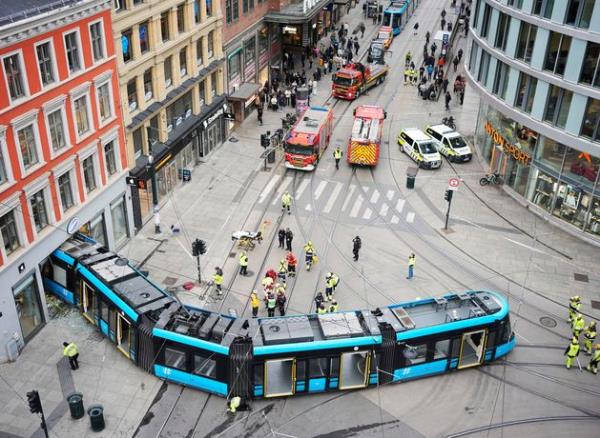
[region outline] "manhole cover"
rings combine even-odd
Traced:
[[[236,143],[239,141],[236,137],[230,137],[229,140],[229,142]]]
[[[175,284],[177,282],[177,278],[168,276],[163,280],[163,284],[168,285],[166,286],[171,286]]]
[[[600,301],[592,300],[591,301],[591,307],[594,309],[598,309],[596,310],[600,309]]]
[[[550,317],[546,316],[539,318],[540,323],[544,326],[549,328],[553,328],[557,326],[557,324],[556,320]]]
[[[231,258],[232,258],[236,257],[237,253],[238,252],[230,252],[228,257]]]
[[[587,275],[586,274],[574,273],[574,280],[577,281],[588,283],[589,281],[589,279]]]

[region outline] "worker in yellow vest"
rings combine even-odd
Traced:
[[[567,369],[570,369],[572,365],[574,358],[575,360],[578,355],[580,350],[580,347],[579,342],[577,338],[573,337],[571,342],[570,344],[565,351],[566,359],[566,365]]]
[[[340,169],[339,168],[339,163],[343,155],[343,153],[340,147],[339,146],[334,150],[333,154],[335,161],[336,170]]]
[[[256,290],[253,290],[250,295],[250,301],[252,312],[252,317],[255,318],[259,315],[258,314],[260,304],[260,300],[258,298]]]
[[[577,314],[575,318],[572,322],[572,326],[573,336],[579,339],[580,334],[582,330],[583,330],[585,326],[585,322],[583,317],[581,314]]]
[[[63,353],[68,359],[71,369],[75,370],[79,368],[78,361],[78,348],[74,342],[69,343],[67,342],[63,342],[63,346],[64,348]]]
[[[596,322],[592,321],[584,330],[584,341],[585,353],[589,355],[592,354],[592,349],[596,336]]]
[[[247,252],[242,251],[239,258],[240,271],[240,275],[246,276],[247,274],[247,269],[249,261],[248,257],[246,253]]]
[[[594,374],[598,374],[598,365],[600,361],[600,344],[596,344],[594,352],[586,369]]]
[[[569,313],[568,322],[572,322],[572,321],[579,312],[581,307],[581,297],[579,296],[572,296],[570,299],[569,306],[569,310],[568,308]]]
[[[221,296],[222,294],[223,274],[223,272],[221,268],[217,267],[215,267],[215,272],[213,275],[213,281],[217,290],[218,295]]]

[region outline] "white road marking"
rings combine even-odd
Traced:
[[[505,239],[515,244],[536,252],[546,255],[549,255],[546,253],[538,249],[524,244],[516,241],[509,238],[505,237]]]
[[[391,201],[393,197],[395,192],[392,190],[388,190],[386,194],[386,198],[390,201]]]
[[[368,193],[368,192],[370,188],[366,186],[362,186],[362,190],[366,193]]]
[[[360,195],[359,195],[353,206],[353,207],[350,213],[350,217],[356,217],[362,205],[363,201],[363,197]]]
[[[309,184],[309,180],[308,179],[304,179],[299,185],[295,195],[295,201],[297,201],[302,195],[304,191],[305,191]]]
[[[405,204],[405,200],[401,199],[399,199],[396,205],[396,211],[399,213],[401,213],[403,209]]]
[[[314,193],[315,193],[314,199],[317,200],[318,200],[327,185],[327,181],[321,181],[317,187]]]
[[[521,335],[515,330],[513,330],[515,334],[530,344],[531,344],[533,343],[526,338]]]
[[[263,203],[266,198],[276,183],[280,178],[280,175],[275,175],[268,183],[263,190],[259,197],[259,203]]]
[[[276,198],[272,201],[272,205],[275,205],[282,200],[279,198],[281,198],[283,194],[286,190],[290,183],[292,182],[293,178],[292,176],[289,176],[285,177],[281,185],[277,191],[277,195],[273,198]]]
[[[365,212],[362,217],[362,218],[367,220],[371,218],[372,214],[372,210],[369,208],[367,208]]]
[[[370,199],[370,203],[373,204],[375,204],[378,200],[380,196],[380,194],[376,189],[373,193],[373,194]]]
[[[305,208],[306,211],[312,211],[312,207],[311,204],[307,204]]]
[[[392,217],[390,221],[393,224],[398,224],[399,222],[399,218],[395,215],[393,216]]]
[[[409,212],[406,217],[406,221],[409,223],[413,223],[415,218],[415,213],[413,212]]]
[[[329,213],[332,209],[343,187],[343,184],[338,182],[335,187],[328,201],[323,210],[323,213]]]
[[[387,204],[383,204],[380,210],[379,214],[381,217],[385,217],[387,215],[389,208]]]
[[[346,196],[345,200],[342,207],[342,211],[345,211],[352,197],[354,190],[355,192],[356,186],[354,185],[350,185],[350,187],[349,191]]]

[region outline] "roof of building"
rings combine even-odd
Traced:
[[[71,5],[90,0],[1,0],[0,17],[0,26],[21,21],[47,12],[53,10],[68,7]]]

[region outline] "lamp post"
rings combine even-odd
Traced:
[[[147,127],[148,148],[148,160],[147,169],[150,173],[152,189],[153,214],[154,218],[155,230],[156,235],[161,233],[160,222],[160,217],[158,201],[158,195],[157,184],[156,171],[153,163],[154,159],[152,152],[151,131],[151,127]]]

